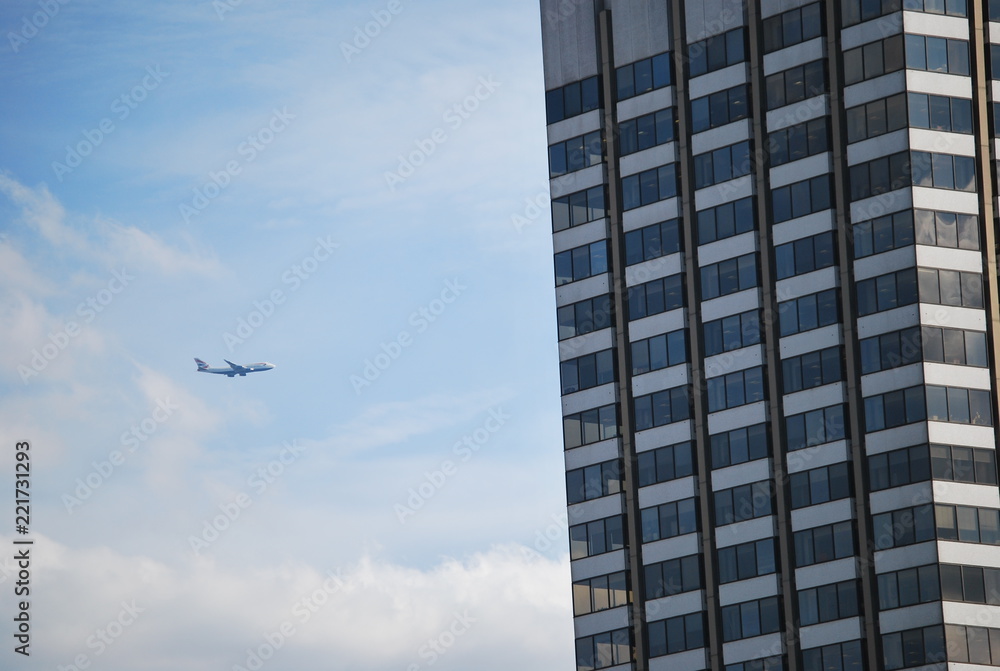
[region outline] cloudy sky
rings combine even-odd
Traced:
[[[547,192],[539,16],[536,0],[173,1],[8,0],[0,5],[0,386],[0,471],[12,485],[17,441],[30,441],[31,657],[14,654],[14,488],[8,485],[0,538],[0,617],[4,622],[2,669],[202,670],[244,668],[273,670],[572,669],[572,639]],[[270,361],[276,369],[243,378],[196,374],[194,356],[212,363]]]

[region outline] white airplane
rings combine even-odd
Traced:
[[[275,366],[269,362],[254,363],[246,365],[239,365],[224,359],[230,368],[212,368],[205,362],[197,358],[194,358],[198,367],[196,371],[201,372],[226,375],[230,377],[237,375],[244,376],[248,373],[253,372],[272,370]]]

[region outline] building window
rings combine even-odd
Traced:
[[[689,419],[690,413],[687,385],[653,393],[648,395],[636,397],[634,401],[636,430],[639,431]]]
[[[680,252],[680,223],[678,219],[672,219],[625,233],[626,265],[633,265],[645,261],[675,253]]]
[[[744,28],[740,27],[698,42],[691,43],[688,47],[689,77],[695,77],[724,68],[746,60],[746,55],[744,35]]]
[[[851,166],[849,172],[851,200],[855,201],[889,192],[898,189],[913,185],[914,181],[911,176],[910,155],[904,151],[863,163]]]
[[[687,361],[687,336],[684,328],[671,332],[632,342],[632,375],[641,375],[650,371],[677,365]]]
[[[760,322],[758,310],[751,310],[746,312],[707,322],[703,326],[705,356],[709,356],[746,347],[760,343]]]
[[[704,647],[704,615],[702,611],[686,615],[647,623],[647,627],[649,650],[650,657],[654,657],[681,652],[686,650]]]
[[[546,102],[547,124],[551,124],[601,107],[601,90],[599,76],[593,76],[546,92]]]
[[[1000,21],[1000,0],[989,0],[988,7],[988,17],[989,21]]]
[[[772,214],[774,223],[779,223],[832,208],[830,174],[824,174],[816,177],[773,189],[772,194]]]
[[[676,274],[634,286],[628,287],[628,316],[630,321],[680,308],[684,306],[683,278],[682,274]]]
[[[575,560],[623,549],[625,545],[623,531],[623,520],[621,514],[611,517],[600,519],[587,523],[569,527],[571,559]]]
[[[1000,629],[972,626],[945,624],[945,631],[948,659],[957,662],[967,662],[972,664],[996,666],[1000,664]]]
[[[747,427],[743,427],[710,436],[710,445],[712,456],[712,469],[720,468],[768,457],[769,448],[766,424],[762,423]]]
[[[931,479],[931,471],[928,448],[925,444],[868,456],[869,478],[870,490],[879,491],[889,488],[904,486],[912,483],[925,481]]]
[[[916,243],[920,244],[974,250],[980,250],[978,215],[922,210],[914,210],[914,223]]]
[[[768,149],[772,167],[781,165],[828,151],[829,143],[827,117],[822,117],[770,133],[768,137]]]
[[[856,616],[858,612],[857,584],[855,580],[851,580],[807,589],[799,589],[798,594],[799,616],[799,626],[805,626]]]
[[[626,573],[623,571],[574,582],[573,589],[574,615],[578,616],[626,605],[630,602],[630,590],[628,589]]]
[[[868,43],[860,47],[844,51],[844,76],[846,85],[850,85],[903,69],[904,65],[903,35],[894,35],[885,39]]]
[[[965,365],[988,368],[988,359],[985,333],[976,331],[966,331],[958,329],[950,329],[934,327],[923,327],[921,336],[925,360],[956,365]]]
[[[994,449],[977,448],[932,444],[930,448],[930,462],[932,474],[935,479],[993,485],[997,484],[996,456]]]
[[[918,422],[927,419],[924,397],[924,387],[919,385],[910,388],[897,390],[864,398],[865,418],[865,430],[870,433]]]
[[[934,516],[936,524],[937,539],[993,545],[1000,544],[1000,512],[996,509],[956,505],[936,504],[934,508]]]
[[[623,207],[624,210],[629,210],[676,196],[677,192],[676,164],[669,164],[664,166],[624,177],[621,179]]]
[[[901,0],[843,0],[841,5],[843,25],[846,27],[891,13],[901,10]]]
[[[907,210],[883,216],[853,225],[854,250],[856,259],[914,244],[913,210]]]
[[[922,361],[922,355],[920,327],[912,327],[860,340],[861,362],[862,374],[867,374],[908,365]]]
[[[707,382],[708,412],[714,412],[749,404],[764,400],[764,384],[763,367],[757,367],[747,369],[708,379]]]
[[[701,268],[701,286],[702,300],[707,300],[745,290],[757,286],[757,279],[756,256],[753,252],[736,258],[728,259]]]
[[[763,23],[764,43],[764,52],[769,53],[796,44],[810,40],[823,34],[822,3],[816,2],[766,19]]]
[[[900,93],[889,97],[880,99],[848,109],[846,113],[848,143],[856,142],[881,135],[907,127],[906,104],[906,93]]]
[[[772,515],[771,492],[770,481],[767,480],[714,492],[715,512],[715,526],[721,526],[756,518]]]
[[[612,303],[610,295],[603,295],[558,308],[557,313],[559,340],[570,338],[606,328],[611,325],[613,317]]]
[[[952,16],[967,17],[967,11],[966,0],[904,0],[903,4],[903,8],[908,11],[920,11],[933,14],[944,14]]]
[[[694,176],[695,188],[699,189],[750,174],[752,166],[749,141],[744,141],[735,144],[719,148],[712,151],[694,156]]]
[[[569,505],[622,492],[624,479],[622,472],[620,460],[616,459],[578,469],[567,471],[567,496]]]
[[[688,360],[686,341],[686,331],[682,329],[631,343],[632,374],[637,375],[684,363]]]
[[[720,583],[723,584],[769,574],[776,573],[776,567],[773,537],[760,540],[717,549]]]
[[[722,619],[723,641],[728,642],[757,636],[778,631],[781,627],[777,597],[766,598],[722,607],[721,611]]]
[[[722,126],[749,117],[749,93],[746,83],[702,97],[691,100],[691,118],[692,132],[697,133],[713,128]]]
[[[556,286],[558,286],[608,272],[607,240],[600,240],[593,243],[555,254],[554,263],[556,278]]]
[[[782,337],[814,329],[839,322],[839,306],[836,288],[813,294],[780,303],[778,307],[780,322],[780,333]]]
[[[855,552],[853,528],[850,520],[838,523],[807,529],[793,533],[793,540],[795,551],[795,563],[798,568],[853,556]]]
[[[860,281],[856,283],[858,315],[862,316],[888,310],[918,302],[917,279],[916,269],[911,268]]]
[[[884,611],[916,604],[936,601],[941,599],[937,564],[933,564],[877,575],[878,586],[879,610]]]
[[[927,409],[927,420],[932,421],[938,421],[988,426],[992,426],[992,419],[990,397],[990,392],[982,390],[930,385],[926,385]]]
[[[967,134],[973,134],[972,107],[971,100],[965,99],[911,92],[908,94],[909,122],[913,127]]]
[[[694,497],[640,510],[642,533],[642,542],[646,543],[687,534],[697,531],[697,520]]]
[[[971,308],[980,308],[984,307],[982,275],[978,273],[932,268],[918,268],[917,277],[921,302]]]
[[[905,37],[906,67],[910,69],[965,75],[970,75],[969,52],[968,41],[920,35],[907,34]]]
[[[913,151],[911,155],[910,167],[913,185],[927,187],[971,192],[976,190],[975,182],[976,178],[974,157],[961,156]]]
[[[876,549],[881,550],[906,546],[934,539],[935,535],[935,527],[934,510],[931,504],[905,508],[882,514],[873,515],[873,537]]]
[[[560,363],[562,394],[572,393],[616,381],[613,349],[608,349],[566,361]]]
[[[755,221],[752,197],[748,197],[735,201],[724,203],[720,205],[697,213],[698,233],[698,244],[705,244],[755,230]]]
[[[630,663],[633,657],[629,629],[623,628],[582,638],[576,640],[577,671],[592,671],[616,665]]]
[[[789,416],[785,419],[787,450],[792,451],[843,439],[846,435],[846,428],[844,420],[842,405],[835,405]]]
[[[894,671],[898,669],[922,666],[929,663],[941,662],[947,660],[943,629],[941,624],[927,627],[907,630],[882,635],[882,640],[884,667],[886,671]]]
[[[847,498],[851,495],[848,463],[842,462],[832,465],[790,474],[791,507],[795,509]]]
[[[724,667],[724,671],[785,671],[783,659],[780,655],[766,658],[750,660],[732,664],[728,664]]]
[[[836,260],[835,243],[833,232],[828,231],[817,235],[801,239],[775,247],[775,259],[777,279],[782,279],[810,272],[835,265]]]
[[[680,558],[644,566],[645,578],[645,599],[650,600],[703,588],[702,573],[699,554]]]
[[[818,60],[767,76],[765,80],[767,110],[772,110],[810,98],[827,92],[825,61]]]
[[[894,368],[924,361],[981,367],[988,367],[985,333],[935,327],[911,327],[860,341],[862,373],[865,374]]]
[[[564,437],[565,449],[569,449],[611,438],[618,437],[618,428],[617,407],[614,403],[564,417]]]
[[[549,155],[550,178],[555,177],[600,164],[604,159],[603,137],[601,131],[595,131],[549,146]]]
[[[627,155],[669,142],[676,138],[676,120],[673,108],[668,108],[654,113],[619,122],[619,143],[621,155]]]
[[[607,216],[606,201],[603,185],[551,200],[553,228],[556,232],[587,223]]]
[[[863,671],[865,667],[860,639],[809,649],[802,650],[803,668],[808,669],[833,669],[847,671]]]
[[[617,100],[621,101],[657,89],[672,85],[672,61],[670,52],[665,52],[616,69],[617,95]]]
[[[1000,605],[1000,569],[988,567],[965,566],[941,564],[926,567],[934,570],[934,580],[938,578],[937,572],[940,568],[940,599],[994,605]]]
[[[690,441],[660,448],[650,451],[642,452],[637,455],[639,487],[643,487],[692,475],[694,471],[692,445]]]

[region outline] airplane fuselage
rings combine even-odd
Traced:
[[[229,368],[210,368],[207,363],[195,358],[198,368],[198,372],[217,374],[233,377],[237,375],[244,376],[248,373],[271,370],[275,367],[272,363],[265,362],[254,363],[243,365],[236,364],[226,360],[229,365]]]

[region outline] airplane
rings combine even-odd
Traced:
[[[230,377],[237,375],[244,376],[248,373],[253,372],[272,370],[275,366],[269,362],[254,363],[246,365],[239,365],[227,360],[224,360],[231,368],[210,368],[207,363],[195,357],[195,360],[198,367],[197,371],[201,372],[226,375]]]

